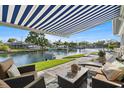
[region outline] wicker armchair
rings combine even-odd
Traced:
[[[2,62],[0,62],[0,79],[4,79],[2,80],[6,79],[9,79],[9,77],[7,73],[8,70],[14,63],[11,57],[10,59],[8,59]],[[19,73],[20,71],[21,76],[26,75],[30,74],[28,75],[33,74],[34,74],[35,78],[37,76],[37,72],[35,70],[35,65],[27,65],[29,66],[18,67]],[[17,77],[12,77],[15,78]]]
[[[36,88],[41,87],[45,87],[44,77],[38,78],[37,77],[37,72],[35,70],[35,65],[31,65],[20,67],[18,67],[19,73],[20,71],[21,76],[17,76],[15,77],[9,78],[7,74],[7,69],[9,69],[9,67],[13,64],[14,64],[13,60],[11,59],[9,59],[4,62],[6,63],[2,62],[2,64],[6,69],[3,73],[1,69],[3,67],[0,67],[0,78],[7,83],[10,87],[15,88],[19,88],[30,87],[32,87],[30,88],[35,87],[33,88],[38,87]],[[2,75],[6,75],[7,76],[3,78]]]
[[[12,88],[45,88],[46,86],[45,87],[44,77],[42,77],[35,79],[34,75],[32,74],[33,75],[29,74],[31,75],[24,75],[20,77],[11,78],[7,79],[4,79],[5,82]]]

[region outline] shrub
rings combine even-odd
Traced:
[[[105,51],[100,50],[98,54],[99,56],[99,62],[103,64],[103,66],[106,62],[106,58],[105,55],[106,55]]]
[[[106,54],[104,51],[100,50],[98,53],[99,57],[104,57]]]
[[[3,51],[8,51],[9,50],[9,46],[5,45],[0,45],[0,50]]]

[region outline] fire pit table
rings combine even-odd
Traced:
[[[78,73],[73,77],[68,77],[67,74],[70,70],[70,69],[65,70],[60,72],[62,73],[57,74],[58,76],[58,81],[59,87],[66,88],[74,88],[87,87],[87,79],[88,75],[87,77],[88,73],[88,68],[86,68],[82,67],[80,71],[78,71]]]

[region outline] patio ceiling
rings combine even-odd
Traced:
[[[79,32],[84,31],[95,26],[103,23],[107,21],[111,20],[120,16],[120,6],[118,5],[8,5],[3,5],[1,6],[0,7],[0,23],[7,25],[24,29],[29,29],[27,30],[38,32],[60,36],[68,36],[75,33]]]

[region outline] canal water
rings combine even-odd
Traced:
[[[43,53],[41,52],[24,52],[12,54],[0,54],[0,62],[1,62],[9,58],[12,58],[14,62],[17,66],[20,66],[33,63],[35,62],[42,61],[50,60],[55,59],[59,59],[63,57],[71,55],[78,54],[86,53],[88,50],[81,49],[77,49],[77,50],[70,51],[64,50],[50,50]]]

